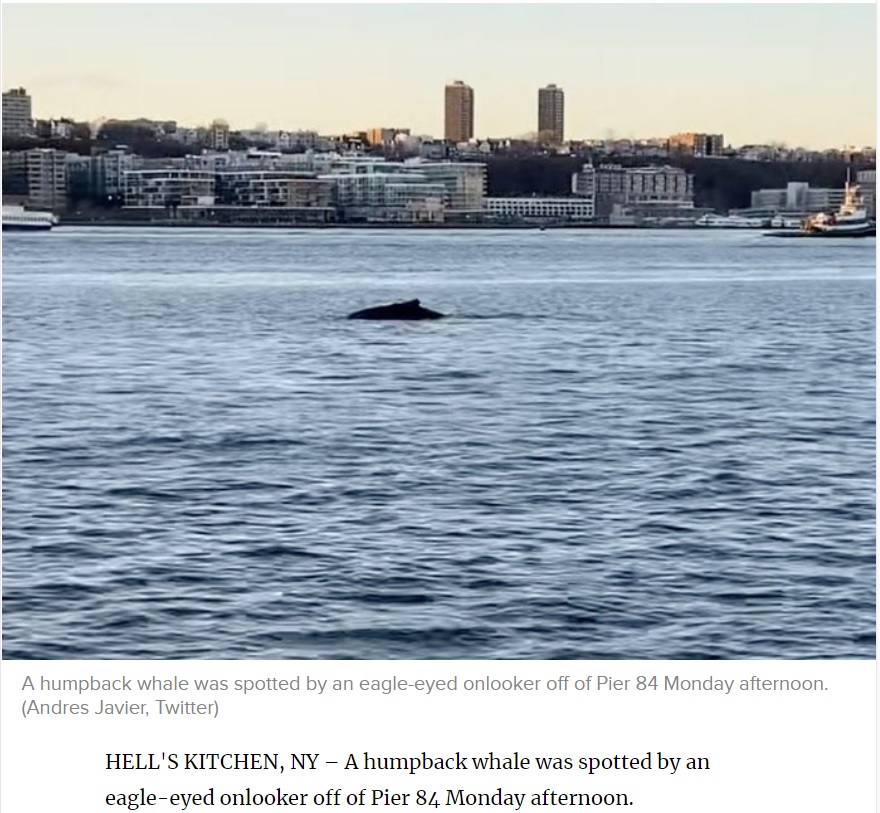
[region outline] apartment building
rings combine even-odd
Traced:
[[[668,145],[668,150],[683,152],[699,157],[718,157],[724,154],[724,139],[722,134],[713,134],[689,132],[669,136]]]
[[[229,149],[229,140],[230,128],[228,123],[220,119],[216,119],[211,123],[207,133],[207,145],[209,149],[220,151],[224,151]]]
[[[564,138],[564,92],[553,83],[538,90],[538,139],[540,143],[555,145],[563,144]]]
[[[216,187],[215,204],[220,206],[324,210],[329,214],[334,211],[333,200],[334,189],[331,182],[300,173],[280,170],[226,169],[216,172]]]
[[[626,188],[625,203],[633,205],[655,205],[687,207],[693,207],[693,177],[680,168],[669,166],[651,166],[647,167],[628,168],[626,172]]]
[[[580,197],[587,197],[595,200],[597,188],[597,174],[593,164],[584,164],[581,170],[572,174],[571,181],[571,191],[573,195]]]
[[[2,151],[2,193],[4,201],[19,204],[25,204],[28,192],[27,171],[27,158],[25,152],[15,151]]]
[[[445,205],[447,219],[470,219],[482,215],[484,208],[483,204],[486,193],[487,181],[486,165],[480,162],[423,162],[417,159],[406,163],[409,167],[416,168],[431,183],[442,185],[445,189]]]
[[[452,84],[445,87],[445,121],[444,136],[447,141],[460,142],[469,141],[474,135],[474,90],[459,79]]]
[[[135,169],[140,159],[133,155],[126,149],[113,149],[104,153],[93,155],[90,162],[91,186],[95,194],[104,197],[116,196],[124,193],[124,174]]]
[[[443,184],[430,182],[426,175],[418,169],[396,162],[377,162],[356,160],[330,174],[319,177],[332,183],[335,190],[335,198],[340,217],[345,220],[355,222],[443,222],[445,218],[445,205],[446,189]]]
[[[210,171],[175,168],[142,169],[124,172],[124,207],[129,208],[146,208],[177,209],[183,207],[202,207],[214,205],[215,196],[215,173]]]
[[[387,149],[392,146],[399,137],[407,137],[411,135],[410,128],[398,128],[380,127],[378,128],[372,128],[367,131],[367,141],[372,146],[380,146]]]
[[[68,163],[80,156],[50,148],[40,148],[26,151],[26,169],[28,196],[27,204],[34,208],[52,211],[63,211],[67,206]]]
[[[2,135],[13,137],[30,135],[33,131],[32,106],[32,100],[24,88],[16,88],[2,93]]]
[[[604,164],[595,169],[595,211],[598,218],[609,218],[615,211],[619,214],[624,212],[635,221],[645,217],[667,217],[684,216],[694,208],[693,191],[693,177],[680,168],[669,166],[625,167],[616,164]]]

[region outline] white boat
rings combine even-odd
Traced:
[[[2,205],[2,230],[31,231],[46,231],[51,229],[58,221],[57,217],[50,212],[34,211],[27,210],[21,206]]]
[[[787,217],[779,214],[772,218],[770,225],[771,228],[780,229],[800,229],[803,221],[801,217]]]
[[[694,225],[698,227],[717,228],[748,228],[755,229],[764,227],[765,221],[759,218],[750,218],[737,215],[728,215],[706,214],[694,221]]]

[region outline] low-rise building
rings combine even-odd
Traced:
[[[861,170],[856,173],[856,182],[860,191],[868,213],[869,217],[876,218],[876,170]]]
[[[693,175],[688,174],[681,168],[669,166],[632,167],[626,170],[626,204],[634,205],[693,207]]]
[[[124,173],[124,208],[155,209],[165,209],[175,211],[183,207],[207,207],[215,205],[215,172],[178,168],[130,170]]]
[[[483,205],[487,187],[486,166],[483,162],[428,162],[415,159],[407,162],[406,166],[416,169],[431,183],[444,185],[446,191],[444,201],[447,219],[456,219],[469,220],[481,217],[484,211]]]
[[[595,197],[596,217],[609,218],[613,212],[626,210],[636,220],[641,217],[682,217],[688,215],[694,204],[693,176],[681,168],[669,166],[626,167],[616,164],[602,164],[595,171]]]
[[[333,183],[340,218],[350,222],[443,222],[447,211],[445,203],[447,195],[446,187],[441,183],[433,182],[421,171],[399,163],[357,159],[350,159],[333,168],[337,171],[318,177]]]
[[[215,208],[224,207],[235,209],[269,209],[282,210],[276,213],[289,221],[329,222],[335,219],[334,190],[332,182],[289,171],[266,171],[245,168],[222,170],[216,173]]]
[[[502,197],[487,197],[483,202],[487,216],[492,220],[502,222],[533,221],[545,223],[584,223],[592,221],[595,214],[593,198]]]
[[[804,182],[789,182],[785,188],[754,190],[751,194],[751,209],[776,213],[802,214],[836,210],[840,207],[844,196],[844,189],[815,188]]]

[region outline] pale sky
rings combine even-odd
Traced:
[[[326,135],[383,126],[410,127],[414,133],[443,136],[443,86],[459,78],[474,87],[476,137],[519,136],[536,130],[537,88],[553,82],[564,89],[566,138],[650,138],[690,130],[723,134],[730,144],[780,142],[817,148],[876,145],[876,10],[873,4],[418,4],[121,4],[2,3],[2,89],[24,86],[32,97],[35,118],[66,117],[82,120],[147,117],[195,127],[223,117],[236,130],[264,123],[272,129],[311,129]]]

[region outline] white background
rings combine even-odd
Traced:
[[[215,810],[221,793],[299,791],[310,793],[309,810],[316,810],[311,795],[340,789],[342,799],[365,788],[368,803],[374,789],[410,794],[408,811],[431,810],[415,803],[417,790],[436,791],[446,813],[465,808],[445,806],[448,791],[527,793],[522,810],[534,813],[529,797],[546,789],[570,793],[626,794],[633,810],[685,813],[711,811],[876,811],[876,662],[567,661],[549,662],[125,662],[5,662],[2,666],[2,786],[0,804],[5,812],[126,810],[105,804],[108,793],[203,793],[214,787]],[[388,757],[420,756],[423,751],[430,756],[536,755],[578,758],[652,755],[652,770],[539,770],[492,770],[372,771],[343,769],[349,754]],[[107,753],[155,754],[183,753],[278,753],[285,771],[107,770]],[[40,692],[40,679],[175,677],[226,678],[229,691],[187,692]],[[86,703],[94,713],[100,703],[147,702],[149,716],[22,715],[28,701]],[[458,679],[457,691],[383,693],[358,689],[359,680],[393,678]],[[826,691],[741,691],[738,682],[752,678],[824,680]],[[509,679],[515,676],[541,680],[539,691],[466,691],[465,679]],[[219,716],[159,716],[155,700],[218,702]],[[301,690],[242,693],[231,687],[235,679],[289,678],[301,676]],[[664,691],[665,676],[736,681],[734,691]],[[306,691],[306,676],[330,681],[347,678],[355,681],[355,691]],[[290,754],[320,753],[318,770],[291,770]],[[631,680],[629,691],[595,689],[601,675]],[[683,758],[676,774],[657,768],[657,753]],[[659,689],[636,690],[638,675],[658,676]],[[686,770],[687,757],[708,758],[709,771]],[[568,689],[547,690],[547,681],[568,677]],[[577,691],[573,683],[592,675],[592,689]],[[163,800],[146,810],[180,810]],[[37,689],[22,688],[29,675]],[[515,807],[470,809],[516,811]]]

